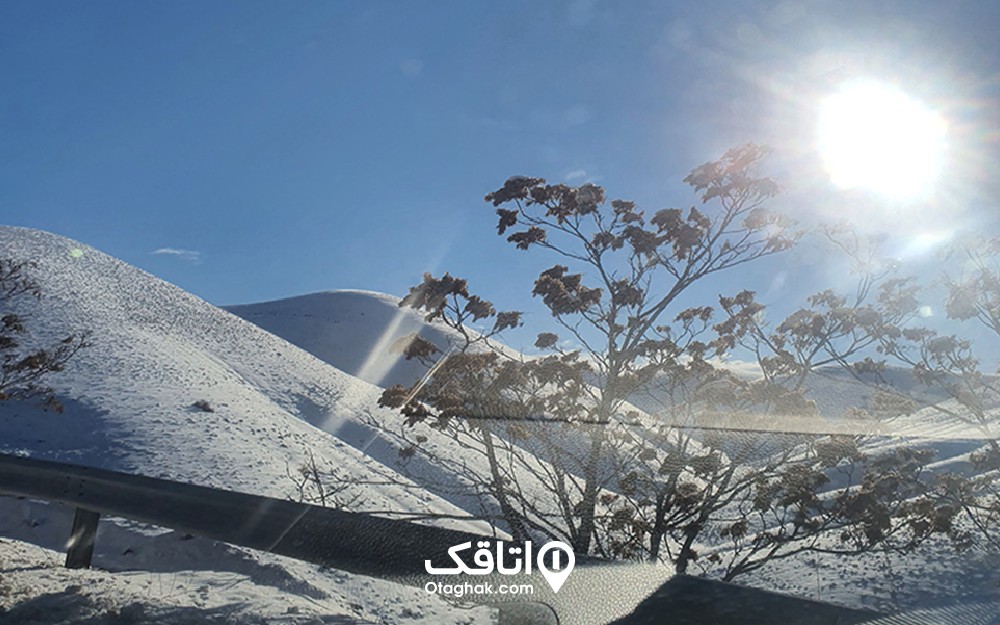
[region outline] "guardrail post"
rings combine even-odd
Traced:
[[[98,523],[100,517],[99,513],[81,508],[76,508],[71,533],[67,545],[67,555],[64,567],[73,569],[80,568],[90,568]]]

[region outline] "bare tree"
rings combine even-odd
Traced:
[[[43,295],[39,284],[28,276],[28,271],[35,266],[33,262],[8,259],[0,259],[0,364],[0,400],[39,398],[46,409],[61,412],[62,406],[55,397],[51,388],[44,384],[44,379],[53,373],[62,371],[65,366],[86,344],[86,337],[82,334],[71,334],[51,345],[44,347],[23,344],[23,340],[30,335],[27,321],[13,311],[13,305],[18,299],[29,298],[40,299]]]
[[[789,219],[764,206],[778,191],[773,180],[755,173],[767,150],[750,144],[728,151],[720,160],[700,165],[685,180],[700,196],[702,208],[659,210],[649,218],[629,200],[606,202],[603,188],[590,184],[574,188],[534,178],[514,177],[485,198],[497,208],[498,232],[521,250],[537,248],[559,258],[561,262],[541,272],[532,290],[579,349],[562,350],[558,334],[541,332],[535,344],[552,354],[524,362],[505,355],[489,339],[522,323],[518,313],[497,313],[490,303],[469,293],[464,279],[426,277],[401,304],[426,311],[428,320],[442,320],[464,336],[465,345],[441,358],[435,347],[417,341],[410,356],[428,359],[430,374],[416,386],[388,389],[381,404],[399,409],[410,422],[430,421],[445,431],[470,433],[489,458],[491,490],[514,536],[542,527],[565,534],[578,553],[609,553],[619,549],[600,538],[598,512],[601,492],[618,489],[622,463],[641,454],[642,439],[623,420],[628,398],[659,375],[676,375],[679,367],[711,368],[706,357],[725,347],[720,339],[703,337],[713,313],[711,306],[682,307],[681,296],[694,284],[708,276],[791,248],[798,235]],[[545,511],[518,493],[519,474],[545,484],[554,499]],[[507,454],[518,458],[509,441],[540,459],[540,464],[513,461],[518,470],[504,472],[497,451],[497,438]],[[494,319],[493,329],[485,335],[471,335],[463,328],[467,323]]]
[[[356,480],[344,477],[336,468],[329,466],[321,467],[311,450],[308,450],[308,460],[302,463],[293,471],[290,467],[286,466],[286,475],[295,485],[298,502],[317,504],[323,507],[333,507],[339,509],[349,509],[362,503],[359,494],[350,492],[356,484]]]
[[[970,545],[971,535],[963,519],[984,532],[1000,518],[995,477],[988,475],[968,476],[926,470],[935,452],[903,442],[891,452],[870,456],[862,450],[873,434],[892,432],[891,420],[924,407],[953,422],[973,426],[987,445],[970,458],[977,471],[996,469],[989,459],[998,457],[993,425],[1000,402],[991,376],[983,373],[972,353],[972,342],[918,325],[921,300],[933,291],[913,278],[899,276],[899,265],[880,256],[877,241],[860,236],[850,228],[843,226],[825,230],[826,237],[852,260],[858,279],[856,291],[848,297],[826,289],[810,297],[805,305],[771,328],[757,313],[761,308],[749,298],[735,306],[725,306],[734,339],[757,354],[765,379],[798,391],[811,376],[822,375],[824,367],[836,366],[849,373],[856,382],[875,390],[868,408],[853,407],[846,416],[851,422],[852,435],[838,440],[849,443],[852,451],[833,465],[818,465],[824,476],[851,471],[840,480],[846,485],[822,499],[823,508],[814,508],[811,521],[841,532],[842,546],[821,548],[837,553],[876,550],[912,551],[933,535],[947,535],[959,548]],[[963,249],[975,268],[971,282],[957,282],[946,275],[942,282],[948,293],[947,313],[954,318],[976,318],[992,329],[990,309],[999,300],[991,289],[990,266],[983,253],[991,247],[981,245]],[[915,381],[952,401],[928,401],[890,385],[883,376],[889,365],[908,367]],[[747,551],[745,540],[730,536],[738,550]],[[770,548],[771,538],[762,543]]]
[[[427,275],[400,304],[425,311],[427,320],[444,322],[462,338],[448,349],[414,337],[404,353],[427,364],[427,375],[416,385],[387,389],[380,404],[399,410],[409,424],[429,424],[486,459],[489,477],[480,476],[481,494],[497,506],[501,523],[518,540],[539,534],[566,540],[580,553],[670,562],[682,574],[696,561],[729,580],[775,561],[811,551],[855,555],[876,550],[910,552],[933,534],[962,535],[954,523],[958,508],[943,501],[924,475],[932,452],[904,447],[885,453],[864,452],[865,433],[826,433],[816,424],[817,408],[804,394],[807,380],[831,365],[843,366],[857,376],[877,375],[884,363],[871,355],[888,354],[917,310],[917,288],[860,241],[832,228],[825,235],[857,260],[858,284],[850,297],[823,290],[778,325],[770,328],[751,290],[719,298],[718,307],[681,305],[685,291],[707,276],[790,248],[800,235],[789,219],[764,207],[778,189],[772,180],[754,173],[766,151],[751,145],[729,151],[721,160],[696,168],[686,180],[701,196],[703,208],[661,210],[648,219],[631,201],[605,201],[604,189],[589,184],[574,188],[531,178],[513,178],[486,199],[497,208],[499,233],[521,250],[538,248],[563,262],[541,272],[532,289],[577,348],[565,350],[559,334],[539,332],[535,345],[549,354],[527,360],[504,349],[493,339],[522,324],[519,312],[498,313],[491,303],[470,293],[464,279]],[[870,407],[846,415],[858,422],[912,411],[914,404],[881,387]],[[719,367],[714,359],[739,345],[757,356],[761,378],[745,379]],[[426,453],[421,444],[400,433],[405,456]],[[695,546],[704,540],[721,546],[700,560]],[[473,322],[491,328],[480,335],[467,329]],[[466,476],[475,483],[475,470],[465,466]]]

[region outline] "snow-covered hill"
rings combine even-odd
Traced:
[[[0,450],[280,497],[294,495],[294,484],[288,476],[312,452],[321,466],[334,466],[357,483],[343,497],[354,499],[355,509],[389,512],[440,512],[461,517],[463,511],[401,478],[389,465],[396,452],[375,440],[364,419],[392,417],[376,408],[380,389],[332,367],[286,341],[149,274],[87,246],[53,234],[17,228],[0,228],[0,248],[4,255],[37,262],[30,275],[42,286],[43,299],[24,298],[19,304],[35,339],[43,343],[74,331],[89,331],[89,344],[63,371],[49,379],[66,407],[64,414],[45,413],[29,402],[0,404]],[[192,407],[199,399],[209,402],[212,413]]]
[[[416,333],[445,350],[454,337],[447,328],[425,322],[422,315],[408,308],[399,308],[399,298],[374,292],[346,290],[315,293],[269,302],[225,307],[231,312],[309,352],[318,358],[356,377],[383,388],[398,384],[409,386],[423,375],[425,368],[418,362],[405,360],[399,348],[400,342]]]

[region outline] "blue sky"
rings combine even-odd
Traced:
[[[996,215],[995,186],[1000,5],[990,2],[597,2],[45,2],[8,0],[0,5],[0,202],[4,223],[49,230],[81,240],[218,304],[253,302],[326,289],[359,288],[402,294],[427,270],[462,275],[502,308],[530,308],[530,281],[550,260],[516,252],[495,234],[495,216],[481,198],[516,173],[575,183],[591,180],[652,210],[693,202],[680,181],[691,168],[748,139],[777,147],[773,165],[787,191],[778,204],[808,218],[844,214],[905,231],[903,241],[941,223],[969,222]],[[915,207],[883,206],[862,195],[840,194],[818,175],[812,137],[817,101],[840,81],[861,75],[894,82],[945,114],[953,128],[953,160],[945,192]],[[786,265],[769,264],[703,289],[706,298],[747,285],[789,302],[813,287],[823,254],[813,251]]]

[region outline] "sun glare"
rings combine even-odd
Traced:
[[[944,153],[946,125],[942,117],[896,88],[872,82],[850,84],[824,100],[820,110],[818,139],[820,152],[832,181],[841,188],[865,188],[895,199],[913,199],[930,190],[938,174]]]

